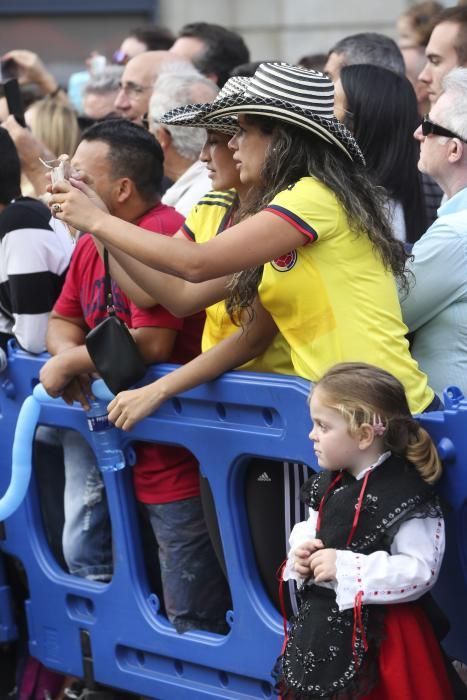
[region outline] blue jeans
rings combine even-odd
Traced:
[[[97,466],[94,454],[87,442],[78,432],[71,430],[61,430],[61,436],[64,455],[65,475],[64,507],[65,519],[63,534],[63,552],[70,573],[80,577],[106,582],[110,580],[113,570],[111,526],[103,481]]]
[[[179,634],[191,629],[202,629],[225,635],[229,629],[225,619],[226,612],[231,606],[230,593],[227,582],[222,572],[210,540],[203,514],[200,496],[164,504],[144,504],[150,519],[151,525],[159,547],[159,557],[164,600],[167,615]]]

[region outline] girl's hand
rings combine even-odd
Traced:
[[[298,559],[294,561],[293,570],[297,572],[302,578],[308,578],[311,576],[311,572],[308,560],[298,560]]]
[[[129,432],[137,422],[150,415],[164,402],[156,388],[157,382],[137,389],[121,392],[108,404],[109,419],[116,427]]]
[[[94,191],[82,181],[71,177],[69,181],[61,181],[48,188],[52,195],[49,201],[49,206],[54,217],[63,221],[81,231],[88,231],[93,232],[102,211],[108,212],[106,205]]]
[[[312,554],[319,549],[322,549],[324,546],[323,542],[319,539],[315,538],[306,541],[299,546],[294,550],[294,555],[299,558],[303,559],[306,558],[310,558],[311,554]]]
[[[324,546],[323,542],[319,539],[311,539],[303,543],[295,549],[293,550],[294,562],[293,567],[301,576],[306,578],[311,575],[310,564],[310,560],[311,554]]]
[[[323,549],[313,553],[309,560],[309,566],[313,577],[316,583],[327,581],[334,581],[336,578],[336,549]]]

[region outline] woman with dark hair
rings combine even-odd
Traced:
[[[393,238],[379,190],[366,176],[361,150],[348,129],[334,117],[333,83],[323,74],[287,64],[263,63],[244,90],[206,106],[190,105],[173,111],[165,121],[180,124],[195,123],[200,112],[212,119],[230,119],[238,114],[238,131],[230,142],[242,183],[249,188],[235,225],[201,246],[144,232],[104,212],[77,188],[86,189],[78,180],[55,186],[50,206],[56,216],[96,235],[140,286],[170,310],[174,302],[164,294],[166,275],[156,275],[154,269],[194,282],[182,285],[192,296],[192,304],[201,307],[227,296],[229,312],[243,328],[203,355],[171,375],[169,394],[163,380],[146,392],[142,413],[136,400],[129,409],[126,392],[113,401],[111,416],[119,427],[127,429],[174,393],[212,378],[262,352],[280,330],[291,349],[291,360],[296,374],[315,382],[331,365],[344,359],[365,361],[381,366],[399,377],[406,388],[412,411],[421,412],[433,403],[434,394],[409,352],[394,277],[407,287],[404,271],[406,254],[402,243]]]
[[[375,184],[385,188],[389,196],[387,203],[393,233],[399,239],[412,243],[419,239],[429,226],[426,217],[421,175],[418,169],[419,147],[413,136],[419,122],[416,97],[412,86],[408,79],[387,69],[372,65],[353,65],[342,68],[340,79],[335,85],[335,114],[353,134],[360,146],[365,157],[367,172]]]

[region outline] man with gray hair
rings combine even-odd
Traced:
[[[408,296],[401,301],[405,323],[414,334],[412,353],[428,376],[430,384],[440,396],[447,385],[457,385],[467,396],[467,143],[467,68],[457,68],[448,74],[441,83],[443,92],[415,132],[415,137],[420,143],[419,170],[432,176],[445,192],[447,199],[438,210],[438,217],[413,248],[414,261],[408,266],[415,278],[415,283]]]
[[[122,66],[116,65],[107,66],[95,76],[91,76],[89,81],[85,85],[83,89],[83,115],[90,119],[97,120],[105,118],[110,114],[114,112],[114,103],[120,88],[120,81],[124,70]]]
[[[158,121],[167,111],[189,104],[210,102],[215,99],[218,89],[214,82],[197,72],[175,74],[171,72],[165,72],[160,75],[155,84],[149,107],[150,129],[158,140],[164,153],[164,175],[175,183],[165,193],[162,200],[163,204],[174,207],[182,216],[187,216],[191,209],[212,187],[205,164],[198,159],[206,137],[205,129],[162,124]]]
[[[405,65],[401,51],[394,40],[382,34],[370,32],[366,32],[348,36],[337,42],[329,52],[327,62],[324,69],[334,83],[338,80],[342,67],[346,65],[367,64],[381,66],[401,75],[405,75]]]

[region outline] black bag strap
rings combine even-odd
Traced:
[[[109,264],[109,259],[108,250],[104,247],[104,265],[105,269],[104,288],[107,312],[109,316],[116,316],[115,310],[112,291]]]

